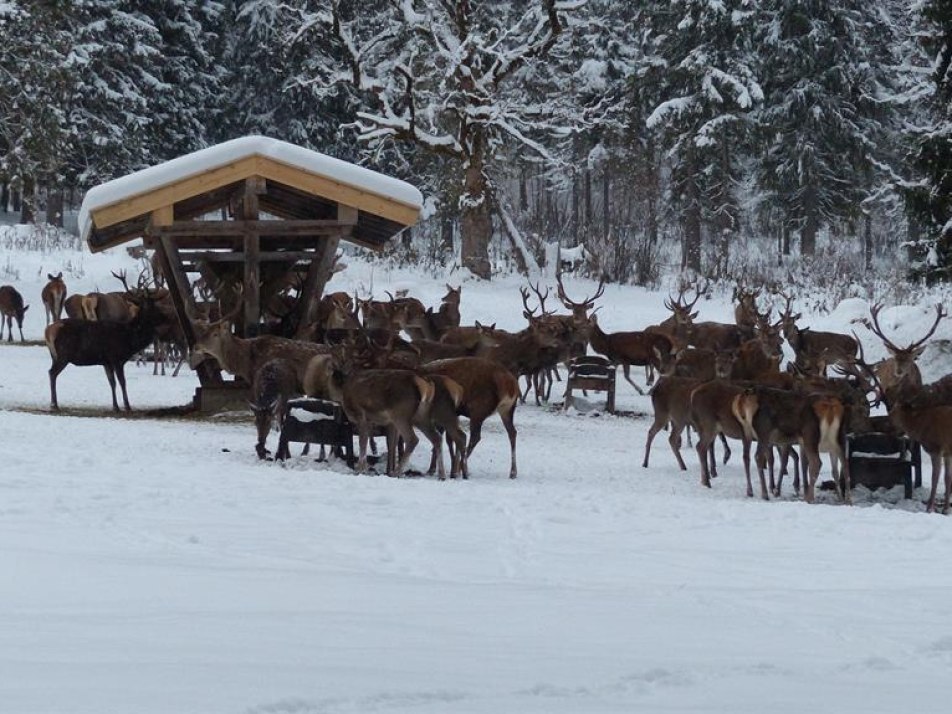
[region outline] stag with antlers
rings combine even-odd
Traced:
[[[799,328],[795,322],[802,317],[801,313],[792,313],[793,296],[782,294],[786,304],[780,319],[784,335],[796,355],[796,363],[803,372],[825,375],[827,366],[836,365],[842,368],[847,368],[855,362],[858,348],[858,341],[852,337],[839,333],[816,331],[809,328]]]
[[[878,319],[883,305],[877,304],[872,307],[870,328],[875,335],[879,337],[890,354],[890,358],[877,363],[873,368],[883,388],[887,390],[895,386],[904,386],[917,388],[922,386],[922,377],[915,360],[924,352],[926,342],[935,332],[940,322],[947,314],[941,304],[936,305],[936,315],[932,326],[922,338],[912,342],[905,347],[900,347],[886,337]]]

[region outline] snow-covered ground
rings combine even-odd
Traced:
[[[337,712],[946,712],[945,684],[952,664],[952,572],[942,565],[952,551],[952,521],[901,499],[901,493],[858,494],[858,506],[842,507],[824,491],[820,503],[748,500],[736,457],[708,491],[699,486],[694,453],[685,453],[690,472],[679,472],[663,435],[656,441],[650,470],[640,467],[648,419],[559,412],[526,404],[517,410],[520,476],[508,480],[508,446],[499,420],[488,421],[467,482],[356,476],[341,467],[296,457],[287,467],[257,461],[251,424],[209,420],[112,419],[49,415],[46,348],[2,345],[0,357],[0,712],[226,712],[310,714]],[[105,256],[0,252],[0,266],[13,263],[28,303],[26,337],[40,340],[43,323],[39,292],[46,274],[81,259],[69,290],[110,287],[109,271],[133,263],[121,252]],[[462,316],[518,329],[523,323],[516,277],[463,285]],[[329,288],[409,289],[429,304],[437,302],[447,280],[353,261]],[[638,328],[665,317],[661,294],[611,285],[602,299],[601,322],[606,329]],[[134,408],[184,404],[198,383],[191,374],[162,378],[129,365],[129,394]],[[68,367],[58,380],[63,408],[109,406],[108,388],[102,369]],[[883,351],[854,320],[867,306],[848,302],[831,315],[804,319],[818,328],[857,329],[871,359]],[[931,323],[928,305],[883,312],[883,327],[896,323],[898,341]],[[650,403],[621,380],[619,409],[649,413]],[[701,319],[726,319],[731,312],[725,297],[700,303]],[[945,374],[946,351],[931,348],[927,379]],[[573,296],[594,291],[592,282],[569,281]],[[948,322],[935,336],[952,336]]]

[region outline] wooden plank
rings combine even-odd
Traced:
[[[351,227],[354,223],[346,223],[339,220],[244,220],[206,221],[197,220],[193,221],[177,221],[162,227],[160,232],[164,235],[185,238],[196,237],[243,236],[248,229],[253,230],[264,236],[328,235],[340,232],[344,227]]]
[[[154,233],[157,228],[171,225],[174,221],[174,206],[170,204],[157,208],[152,211],[150,219],[150,232]]]
[[[316,319],[317,305],[330,278],[340,241],[340,237],[332,237],[325,240],[316,252],[315,257],[312,261],[302,288],[301,302],[304,306],[304,312],[298,327],[297,336],[300,338],[309,325]]]
[[[266,157],[258,157],[256,173],[270,180],[276,181],[348,206],[392,220],[405,226],[414,224],[419,220],[420,210],[416,207],[328,177],[311,173]]]
[[[243,252],[192,251],[188,251],[183,254],[190,260],[199,260],[209,262],[244,262],[245,256]],[[309,261],[315,255],[314,251],[271,251],[259,250],[258,256],[261,262],[294,260],[299,261]]]
[[[359,213],[358,209],[338,202],[337,209],[338,220],[340,224],[345,225],[356,226],[358,221]]]
[[[256,155],[244,158],[147,192],[136,195],[97,209],[91,212],[92,221],[96,228],[101,228],[142,215],[150,213],[154,210],[221,187],[254,175],[258,163]]]

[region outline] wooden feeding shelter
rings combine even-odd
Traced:
[[[380,251],[391,236],[418,222],[423,200],[418,189],[402,181],[286,142],[252,135],[222,143],[96,186],[86,194],[79,214],[80,233],[94,253],[142,238],[145,247],[155,250],[190,348],[196,340],[189,316],[196,314],[190,274],[211,268],[221,274],[226,267],[241,275],[243,314],[239,329],[243,335],[255,335],[261,318],[261,280],[270,270],[295,269],[302,277],[302,323],[310,322],[331,273],[340,240]],[[203,388],[222,384],[220,371],[206,367],[198,371]]]

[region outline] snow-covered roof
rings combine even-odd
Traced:
[[[122,205],[131,205],[137,199],[201,176],[218,172],[234,181],[235,175],[224,173],[228,168],[240,165],[252,167],[246,173],[260,173],[269,179],[268,168],[277,165],[291,168],[302,174],[325,179],[346,191],[354,200],[339,202],[393,219],[361,204],[361,198],[375,199],[372,205],[380,206],[387,201],[404,209],[400,215],[417,215],[424,204],[420,190],[405,182],[315,151],[275,139],[261,136],[248,136],[209,147],[110,181],[90,189],[84,198],[79,215],[79,225],[82,238],[88,240],[92,231],[134,217],[120,211]],[[415,219],[395,221],[406,225],[414,223]],[[257,158],[264,160],[252,165],[246,162]],[[215,188],[202,183],[203,188]],[[138,203],[148,209],[148,203]]]

